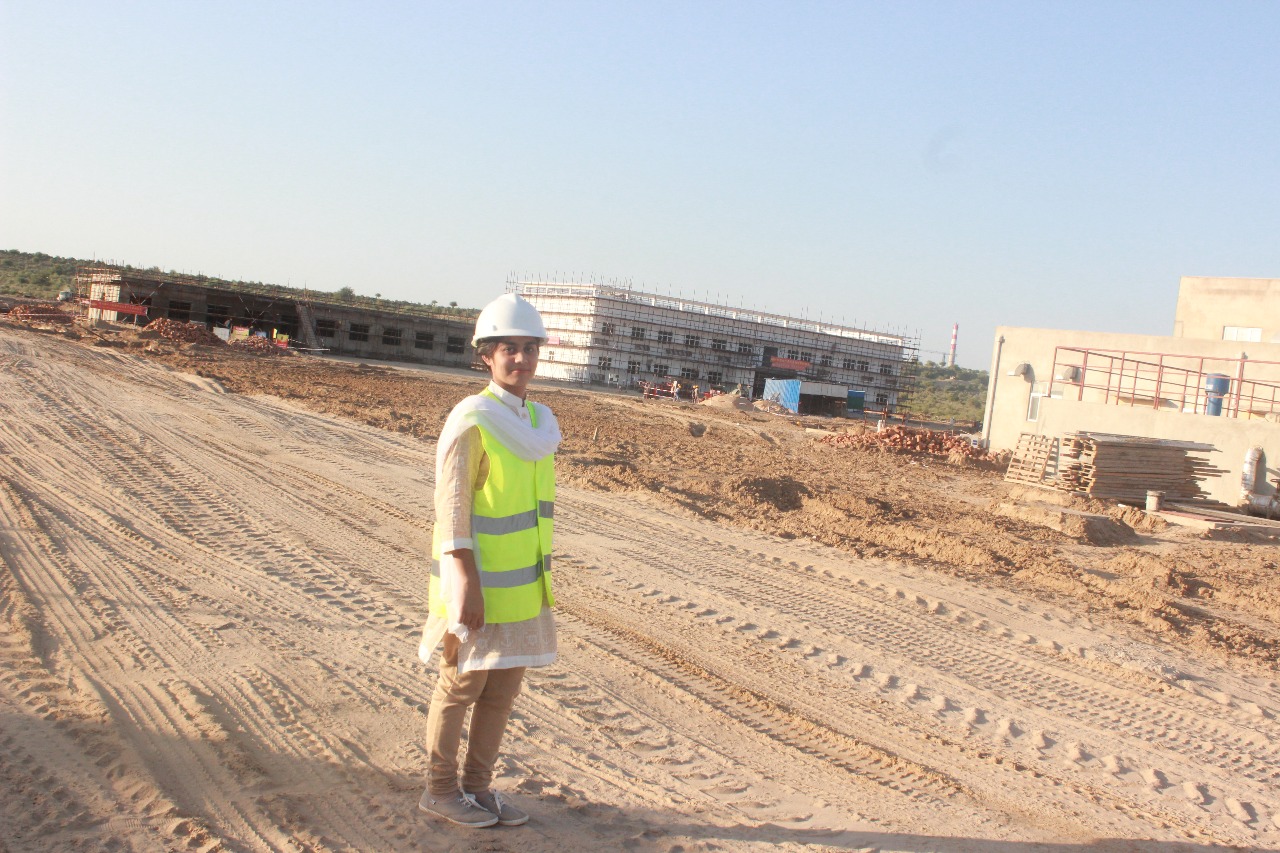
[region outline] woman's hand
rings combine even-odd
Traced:
[[[456,581],[458,585],[457,598],[460,604],[458,620],[461,624],[472,630],[478,630],[485,625],[485,607],[481,585],[473,551],[469,549],[460,549],[449,553],[456,558],[453,562],[457,572]]]

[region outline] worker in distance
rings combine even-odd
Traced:
[[[550,567],[555,490],[554,455],[562,436],[550,408],[526,399],[547,333],[539,312],[518,294],[504,294],[486,305],[477,318],[473,344],[492,376],[485,390],[462,400],[449,414],[437,444],[435,506],[428,616],[418,654],[427,663],[443,639],[443,649],[427,722],[429,757],[428,784],[418,806],[425,811],[464,827],[521,826],[529,816],[492,789],[493,770],[511,710],[527,667],[547,666],[557,658]],[[472,710],[466,755],[459,778],[458,756],[464,719],[469,706]]]

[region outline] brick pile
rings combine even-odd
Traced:
[[[987,458],[986,452],[972,445],[968,438],[947,432],[924,429],[916,429],[895,425],[878,432],[867,432],[859,435],[845,434],[823,436],[819,441],[832,446],[859,449],[875,449],[941,456],[950,458],[981,459]]]
[[[224,345],[223,341],[201,324],[189,322],[182,322],[164,318],[158,318],[147,325],[147,329],[156,333],[169,340],[186,343],[193,343],[216,346]]]
[[[55,303],[28,303],[18,305],[11,309],[7,316],[12,320],[19,322],[34,324],[65,325],[73,323],[73,316],[63,310]]]

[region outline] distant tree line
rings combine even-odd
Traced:
[[[945,366],[928,361],[912,366],[915,377],[915,388],[906,407],[913,414],[927,417],[931,419],[981,422],[984,418],[989,375],[988,371]]]
[[[14,250],[0,250],[0,295],[19,296],[27,298],[53,300],[61,290],[75,291],[74,276],[81,265],[99,264],[104,262],[53,256],[37,252],[33,253]],[[198,276],[211,284],[250,289],[260,289],[267,286],[283,291],[293,291],[300,297],[307,293],[319,301],[335,301],[349,304],[388,308],[419,306],[423,304],[399,300],[382,300],[380,292],[371,297],[357,295],[352,287],[345,286],[331,293],[277,285],[271,286],[256,281],[228,280],[215,277]],[[461,316],[476,316],[479,309],[459,307],[457,301],[442,305],[433,299],[428,306],[433,312]],[[159,266],[140,268],[129,265],[108,264],[126,269],[136,269],[150,273],[162,273]],[[179,278],[188,275],[171,270],[169,274]]]

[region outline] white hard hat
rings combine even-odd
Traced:
[[[472,346],[476,346],[479,341],[490,338],[513,337],[533,337],[544,343],[549,338],[540,314],[534,306],[522,297],[513,293],[508,293],[496,298],[484,307],[477,318]]]

